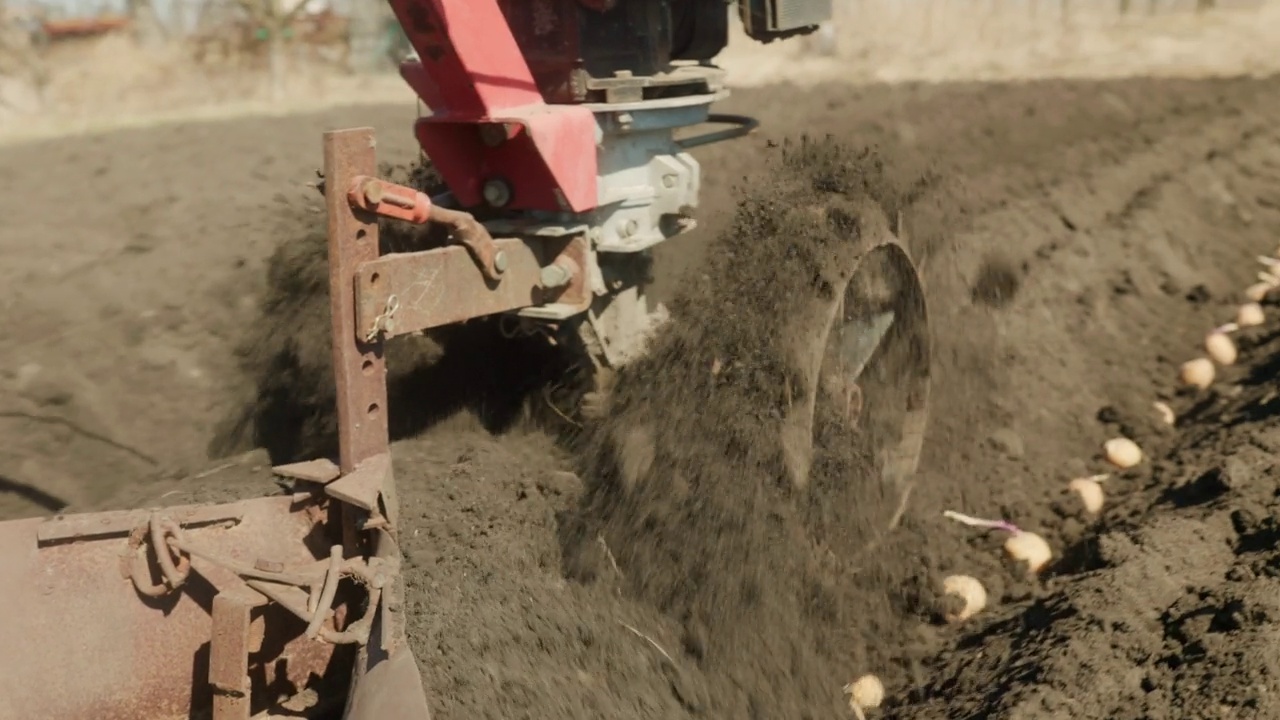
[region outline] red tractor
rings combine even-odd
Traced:
[[[639,354],[665,311],[646,296],[653,247],[691,231],[699,198],[700,169],[691,149],[745,135],[756,125],[750,118],[711,113],[712,105],[727,96],[724,71],[711,62],[729,40],[733,12],[754,41],[768,42],[813,32],[832,15],[830,0],[398,0],[389,0],[417,56],[402,64],[401,74],[429,110],[413,130],[447,191],[434,195],[377,178],[373,131],[354,128],[325,134],[323,184],[328,216],[333,351],[341,456],[274,468],[293,488],[288,494],[231,503],[64,516],[0,523],[0,599],[13,617],[0,666],[0,718],[154,720],[183,717],[244,720],[278,715],[410,720],[429,718],[427,697],[405,637],[396,498],[389,451],[384,344],[389,338],[492,315],[573,337],[600,380],[593,408],[607,408],[608,376]],[[902,397],[882,442],[884,475],[899,482],[915,471],[928,399],[928,340],[923,295],[911,261],[883,217],[863,223],[828,298],[790,310],[802,388],[782,439],[792,480],[804,487],[812,455],[813,408],[818,392],[842,398],[856,422],[863,378],[891,374]],[[379,217],[443,229],[445,246],[380,256]],[[877,273],[864,282],[855,271],[874,265]]]

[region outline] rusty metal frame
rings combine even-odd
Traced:
[[[249,655],[260,648],[262,637],[253,638],[251,611],[265,604],[265,598],[252,591],[223,591],[214,597],[212,605],[212,631],[208,680],[213,690],[213,717],[219,720],[249,720],[251,713],[251,685]]]
[[[199,505],[38,518],[0,523],[0,603],[21,620],[6,637],[7,653],[0,653],[0,705],[25,716],[64,720],[91,716],[105,720],[174,717],[191,713],[219,720],[248,720],[256,710],[274,709],[281,689],[298,693],[280,706],[293,712],[321,711],[303,690],[332,683],[351,671],[346,720],[371,720],[386,717],[427,720],[430,716],[416,663],[406,643],[395,491],[388,445],[383,337],[362,338],[357,324],[356,283],[362,265],[379,259],[376,215],[353,208],[345,188],[349,179],[374,172],[373,134],[366,129],[326,134],[324,146],[327,178],[342,180],[328,186],[332,345],[340,424],[340,462],[317,460],[275,468],[276,474],[296,480],[295,493],[214,505]]]
[[[353,284],[359,264],[378,259],[379,234],[376,214],[354,209],[347,192],[357,177],[376,174],[374,133],[371,127],[328,132],[324,137],[324,164],[328,226],[328,242],[333,366],[336,381],[340,455],[339,468],[343,474],[352,473],[363,462],[377,455],[388,452],[389,442],[386,408],[387,396],[383,339],[375,335],[371,338],[357,330]]]
[[[280,706],[292,712],[321,711],[303,690],[351,671],[345,720],[430,720],[418,666],[407,644],[396,494],[389,444],[384,346],[389,326],[368,333],[366,305],[387,304],[392,295],[406,298],[394,334],[520,308],[566,312],[588,308],[589,245],[584,235],[496,239],[467,213],[422,211],[429,198],[405,195],[406,189],[385,183],[353,195],[353,182],[368,183],[375,169],[374,132],[364,128],[326,133],[324,143],[334,367],[339,425],[339,461],[315,460],[274,468],[275,474],[295,480],[294,493],[229,503],[101,513],[0,523],[0,555],[9,560],[0,579],[0,603],[23,620],[8,637],[9,656],[0,653],[0,705],[55,720],[93,716],[109,720],[201,714],[216,720],[248,720],[286,686],[300,692]],[[378,257],[378,210],[399,208],[450,227],[457,244],[426,252]],[[434,306],[415,300],[414,291],[434,289],[444,298]]]
[[[487,279],[464,248],[448,247],[421,252],[387,256],[361,265],[356,276],[356,310],[358,327],[390,337],[409,334],[489,315],[549,304],[569,305],[566,315],[586,311],[592,301],[584,269],[589,265],[588,242],[583,234],[569,237],[538,239],[503,238],[494,241],[495,247],[506,258],[503,278],[496,282]],[[567,282],[555,288],[544,284],[543,270],[552,266],[563,269]]]
[[[353,720],[392,717],[409,719],[430,718],[415,663],[407,647],[397,528],[398,512],[388,433],[385,343],[389,338],[484,316],[536,307],[567,317],[590,309],[592,297],[588,276],[594,260],[585,231],[495,239],[468,213],[433,206],[423,193],[373,177],[376,167],[375,138],[371,127],[327,132],[324,137],[324,188],[328,218],[328,244],[333,360],[337,398],[340,458],[337,467],[314,461],[276,469],[323,485],[326,496],[338,500],[347,552],[368,556],[367,609],[346,631],[361,638],[347,714]],[[452,245],[427,251],[379,256],[378,216],[419,223],[439,223],[450,229]]]
[[[364,266],[379,260],[378,214],[419,221],[430,215],[429,199],[416,192],[373,178],[376,168],[376,142],[371,127],[331,131],[324,135],[324,184],[327,212],[332,345],[339,427],[339,461],[336,469],[311,463],[291,470],[325,477],[325,494],[338,501],[346,554],[368,556],[363,613],[331,640],[357,641],[359,645],[345,717],[351,720],[372,720],[383,717],[429,720],[430,714],[417,665],[407,645],[397,529],[398,504],[389,447],[385,353],[386,334],[361,325],[357,310],[357,280]],[[387,202],[388,198],[403,198],[403,202]],[[348,602],[361,600],[357,593]],[[450,248],[466,254],[466,248]]]
[[[586,232],[495,238],[468,213],[432,206],[424,193],[370,176],[375,165],[373,130],[362,128],[326,134],[325,190],[329,214],[329,249],[333,315],[334,363],[337,374],[342,472],[347,473],[375,455],[386,452],[384,340],[481,317],[538,306],[554,306],[560,318],[587,311],[593,301],[588,278],[592,257]],[[438,249],[378,256],[376,219],[380,216],[419,223],[438,223],[449,227],[453,244]]]
[[[22,618],[6,638],[7,653],[0,653],[0,693],[6,707],[25,716],[64,720],[90,716],[106,720],[169,717],[188,712],[211,713],[214,720],[244,720],[255,703],[268,702],[267,686],[304,688],[335,661],[335,644],[314,642],[299,631],[298,612],[272,602],[248,586],[254,576],[313,586],[321,579],[313,547],[323,493],[301,493],[208,506],[187,506],[0,522],[0,556],[7,558],[0,574],[0,603]],[[324,630],[338,634],[340,618]],[[368,561],[355,557],[356,570]]]

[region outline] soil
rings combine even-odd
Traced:
[[[703,227],[660,251],[656,271],[676,320],[654,340],[653,354],[620,376],[609,419],[568,440],[541,429],[533,411],[557,358],[532,342],[509,352],[485,330],[420,339],[392,350],[394,455],[401,496],[411,638],[438,718],[850,717],[841,687],[861,673],[876,672],[888,688],[883,718],[1100,718],[1273,717],[1280,713],[1277,489],[1274,373],[1280,338],[1273,322],[1237,334],[1242,359],[1200,394],[1176,389],[1177,365],[1197,355],[1206,330],[1229,319],[1280,233],[1280,80],[1149,81],[758,89],[737,93],[724,110],[757,113],[765,129],[756,137],[705,149]],[[267,464],[326,452],[331,442],[318,196],[309,188],[323,127],[375,125],[383,160],[412,164],[411,106],[169,127],[11,147],[0,153],[0,175],[16,185],[4,197],[0,379],[0,518],[275,491]],[[788,301],[823,289],[820,254],[868,225],[856,208],[868,197],[896,219],[923,273],[932,325],[934,394],[924,454],[905,515],[891,524],[901,489],[875,482],[852,443],[825,423],[808,493],[786,482],[778,454]],[[945,509],[1012,521],[1050,541],[1056,561],[1036,578],[1002,558],[1002,537],[943,519]],[[1108,479],[1104,514],[1087,518],[1065,488],[1069,478],[1106,471],[1101,443],[1119,434],[1139,442],[1147,460]],[[991,596],[987,610],[959,628],[938,621],[940,580],[957,572],[980,578]],[[644,462],[618,465],[617,440],[635,437]],[[1176,428],[1160,423],[1152,402],[1165,400],[1179,416]]]

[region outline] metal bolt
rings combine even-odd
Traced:
[[[678,178],[675,174],[667,174],[663,176],[662,181],[663,186],[668,189],[674,188],[676,186]]]
[[[502,273],[506,271],[508,266],[508,258],[505,251],[500,250],[495,253],[493,260],[493,264],[494,268],[498,273]]]
[[[511,200],[511,189],[505,181],[498,179],[492,179],[485,182],[482,189],[482,193],[485,200],[491,207],[500,208],[506,206]]]
[[[479,132],[482,143],[489,147],[497,147],[507,140],[507,130],[505,124],[499,123],[485,124],[479,127]]]
[[[366,202],[371,205],[377,205],[381,203],[384,197],[382,184],[378,180],[369,179],[363,185],[362,190]]]
[[[556,264],[552,264],[542,268],[540,272],[540,284],[545,288],[557,288],[562,287],[568,284],[572,278],[572,273],[564,267]]]
[[[619,224],[618,232],[621,238],[627,238],[635,234],[638,230],[638,224],[636,220],[632,219],[629,219]]]

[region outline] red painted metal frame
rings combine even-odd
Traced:
[[[506,182],[511,190],[510,209],[583,212],[596,207],[598,165],[595,137],[597,128],[592,111],[576,105],[546,104],[498,0],[388,0],[420,60],[405,62],[400,69],[404,78],[432,111],[430,116],[419,119],[415,127],[417,139],[457,199],[466,207],[482,205],[484,183],[494,178]],[[479,129],[486,125],[499,125],[498,142],[485,142]]]

